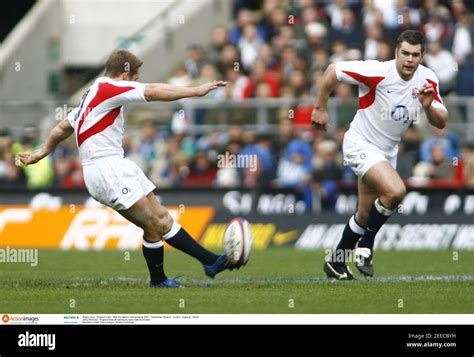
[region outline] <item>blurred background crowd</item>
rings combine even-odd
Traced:
[[[473,3],[468,1],[408,0],[323,1],[313,0],[235,0],[234,5],[234,23],[230,26],[216,27],[210,35],[210,44],[205,45],[189,42],[187,55],[170,76],[167,82],[177,85],[197,85],[217,79],[228,80],[228,86],[211,93],[206,99],[241,101],[253,99],[287,98],[291,104],[270,110],[269,122],[276,128],[272,132],[246,129],[245,122],[253,114],[242,109],[238,115],[225,118],[224,129],[194,135],[188,130],[191,124],[214,124],[213,112],[206,110],[196,110],[193,123],[185,122],[177,111],[168,118],[170,124],[164,127],[154,120],[141,122],[139,130],[129,131],[124,139],[125,155],[138,163],[158,187],[280,187],[297,189],[307,201],[317,191],[329,204],[336,196],[339,185],[355,185],[355,176],[342,162],[342,140],[357,107],[357,87],[339,83],[333,95],[339,100],[337,108],[337,127],[330,134],[314,131],[309,125],[312,106],[323,72],[329,64],[344,60],[392,60],[394,53],[394,44],[399,33],[407,29],[416,29],[425,32],[427,43],[424,63],[439,76],[441,96],[474,96]],[[402,137],[398,165],[401,176],[413,184],[433,186],[474,187],[474,143],[464,140],[462,134],[449,129],[424,131],[413,124]],[[18,151],[31,150],[42,143],[37,128],[31,127],[16,136],[5,128],[0,130],[0,187],[26,186],[30,188],[82,188],[84,184],[74,141],[70,140],[60,145],[49,158],[32,167],[19,168],[14,165],[14,156]],[[219,164],[219,160],[225,153],[237,155],[255,155],[259,162],[256,169]]]

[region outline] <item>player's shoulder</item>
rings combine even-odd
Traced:
[[[107,83],[113,86],[118,87],[130,87],[139,88],[145,85],[145,84],[136,81],[116,80],[110,78],[105,76],[98,78],[95,83],[98,84],[103,83]]]
[[[438,78],[434,71],[428,67],[422,64],[420,64],[417,69],[417,72],[419,76],[423,79],[429,78],[430,79],[438,81]]]
[[[353,60],[349,61],[344,61],[336,63],[337,68],[341,69],[345,69],[345,68],[357,71],[357,72],[361,72],[367,75],[383,75],[390,70],[391,66],[391,61],[366,60]]]

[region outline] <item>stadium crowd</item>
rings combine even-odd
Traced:
[[[341,148],[343,136],[356,108],[351,104],[338,106],[335,134],[316,132],[309,127],[312,105],[298,104],[299,100],[315,98],[322,74],[328,65],[337,61],[365,59],[391,60],[394,52],[394,43],[399,33],[406,29],[419,29],[425,33],[427,41],[426,65],[434,70],[440,80],[441,95],[474,96],[474,65],[472,4],[461,0],[444,1],[374,0],[357,1],[277,0],[251,1],[235,0],[234,22],[231,27],[222,26],[213,29],[209,46],[190,42],[183,63],[174,70],[168,82],[177,85],[196,85],[216,79],[228,80],[228,86],[211,93],[207,98],[243,101],[249,98],[287,98],[295,100],[295,104],[272,111],[270,120],[277,128],[277,135],[246,130],[243,121],[230,121],[226,131],[197,135],[188,134],[189,125],[182,125],[175,114],[170,120],[171,124],[167,130],[161,130],[153,119],[144,122],[137,134],[127,134],[124,139],[125,154],[139,164],[158,187],[249,187],[262,186],[292,188],[299,190],[304,197],[310,197],[316,189],[328,202],[334,198],[340,185],[354,183],[356,178],[349,168],[343,165]],[[417,125],[411,125],[402,138],[398,166],[402,177],[416,184],[440,183],[460,187],[474,187],[474,143],[467,142],[453,131],[434,129],[431,135],[423,135]],[[35,166],[20,168],[14,165],[14,156],[18,151],[32,149],[40,143],[36,128],[27,128],[21,138],[15,138],[5,127],[0,133],[0,188],[23,184],[30,188],[81,188],[84,184],[74,141],[70,140],[60,145],[50,158]],[[220,160],[225,153],[236,155],[253,155],[259,160],[256,168],[222,165]],[[335,98],[352,104],[357,95],[355,87],[340,82],[334,93]],[[208,123],[212,112],[205,110],[195,112],[195,124]]]

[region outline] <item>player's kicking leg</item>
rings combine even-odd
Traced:
[[[378,194],[377,197],[371,206],[366,221],[366,228],[354,252],[355,264],[358,270],[365,276],[373,276],[374,272],[372,263],[374,242],[376,234],[402,201],[406,193],[406,188],[402,180],[399,175],[388,161],[380,161],[369,169],[362,179],[363,183],[374,190]]]
[[[224,254],[218,256],[204,248],[187,233],[185,229],[180,226],[177,222],[173,221],[168,211],[159,203],[154,194],[149,194],[147,198],[154,210],[167,217],[167,222],[171,221],[173,223],[167,225],[165,229],[165,234],[163,235],[163,239],[174,248],[178,249],[200,261],[203,265],[205,273],[209,277],[213,278],[220,272],[226,269],[232,269],[232,267]]]
[[[167,278],[164,271],[163,256],[163,241],[197,259],[203,264],[206,275],[213,277],[218,273],[226,269],[231,268],[228,263],[225,255],[218,256],[202,247],[177,223],[172,218],[166,208],[159,204],[154,194],[151,192],[145,197],[143,197],[128,209],[117,211],[123,216],[130,221],[144,230],[143,252],[150,274],[150,287],[180,287],[176,280]]]
[[[364,234],[370,210],[373,205],[375,200],[378,196],[378,193],[363,180],[359,179],[358,182],[358,202],[357,211],[350,219],[345,227],[340,241],[335,250],[324,265],[324,270],[328,276],[328,277],[340,280],[351,280],[354,278],[350,269],[347,265],[346,259],[349,257],[359,240]]]

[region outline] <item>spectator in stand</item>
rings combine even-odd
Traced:
[[[339,193],[336,182],[343,179],[345,167],[342,164],[342,155],[337,153],[337,143],[329,138],[313,142],[313,171],[312,175],[314,183],[314,188],[319,194],[323,206],[333,210]]]
[[[374,5],[376,9],[382,13],[383,25],[386,30],[390,31],[390,33],[394,33],[399,26],[399,21],[397,9],[397,0],[374,0]]]
[[[63,157],[56,160],[54,165],[55,173],[55,181],[54,186],[63,189],[82,188],[82,189],[86,188],[83,176],[83,171],[80,163],[78,158]]]
[[[280,29],[285,26],[289,24],[288,13],[285,8],[278,6],[275,7],[273,1],[268,1],[269,4],[271,4],[272,9],[267,9],[265,13],[267,15],[261,23],[261,25],[264,30],[264,40],[267,42],[271,42],[273,38],[280,34]]]
[[[284,156],[279,163],[278,168],[276,182],[279,187],[292,188],[297,188],[301,189],[310,183],[311,177],[311,166],[310,162],[311,158],[311,149],[308,143],[298,139],[295,139],[289,143]]]
[[[393,54],[394,52],[392,47],[389,43],[385,41],[381,41],[378,47],[378,51],[376,60],[381,61],[388,61],[392,59],[393,58]]]
[[[449,32],[449,28],[440,17],[437,13],[432,13],[428,15],[428,21],[421,27],[421,31],[425,34],[426,38],[426,42],[430,43],[433,42],[444,42],[448,40]]]
[[[258,59],[263,62],[268,70],[277,71],[279,70],[278,65],[279,67],[278,59],[277,59],[271,46],[265,43],[260,47],[260,50],[258,58]]]
[[[345,43],[341,41],[335,41],[332,43],[331,50],[331,55],[329,58],[329,62],[334,64],[341,61],[345,61],[347,58],[347,47]]]
[[[241,68],[240,57],[239,52],[236,46],[232,44],[228,44],[223,47],[219,61],[217,64],[218,69],[221,74],[225,74],[229,70],[240,71],[244,69]]]
[[[472,44],[473,40],[473,23],[471,14],[466,10],[465,10],[459,14],[459,19],[455,26],[452,49],[452,53],[456,60],[459,65],[463,65],[465,61],[467,56],[472,52],[473,48]]]
[[[215,183],[217,187],[232,188],[238,187],[242,185],[242,181],[237,168],[230,165],[220,165],[218,160],[218,168],[216,174],[216,181]],[[221,155],[225,155],[226,153],[229,155],[233,155],[234,158],[238,156],[242,148],[240,140],[238,141],[232,141],[227,144],[224,149]]]
[[[338,99],[336,110],[337,119],[339,125],[347,125],[353,120],[354,113],[357,109],[357,102],[354,101],[355,96],[354,91],[354,87],[346,83],[341,82],[337,84],[337,85],[334,91],[334,98]]]
[[[363,7],[361,12],[362,14],[362,24],[366,29],[374,27],[383,27],[383,14],[375,5],[375,0],[363,0]]]
[[[219,62],[221,52],[225,45],[229,44],[229,34],[226,28],[222,26],[217,26],[212,30],[211,39],[211,43],[207,50],[207,56],[210,61],[215,64]]]
[[[313,158],[312,162],[314,173],[323,181],[337,181],[342,179],[343,167],[342,156],[337,152],[338,146],[337,142],[331,139],[326,139],[321,141],[315,141],[313,149]]]
[[[398,0],[397,3],[398,19],[399,25],[398,27],[400,32],[411,29],[418,29],[421,23],[421,18],[420,11],[417,9],[409,6],[409,0]]]
[[[292,120],[290,120],[287,116],[281,118],[278,125],[278,135],[274,139],[273,147],[278,161],[280,157],[282,157],[288,145],[291,141],[295,139],[295,128]]]
[[[14,156],[12,151],[13,140],[8,129],[1,129],[0,132],[0,183],[2,184],[16,182],[21,182],[23,179],[20,169],[14,164]]]
[[[180,140],[177,136],[172,136],[167,142],[164,163],[167,165],[161,169],[160,176],[155,178],[154,184],[158,187],[177,187],[181,186],[184,179],[189,173],[190,171],[189,167],[190,157],[182,150]]]
[[[305,57],[310,57],[312,52],[326,47],[326,40],[328,32],[326,27],[322,24],[317,22],[313,22],[306,25],[305,30],[306,37],[307,43],[307,50],[306,48],[307,56]]]
[[[308,86],[308,82],[306,78],[305,73],[299,70],[294,70],[291,74],[288,79],[288,85],[293,89],[296,96],[297,97],[299,97],[307,90]]]
[[[324,72],[329,64],[329,57],[327,51],[323,49],[318,49],[314,51],[313,50],[311,62],[312,62],[311,70],[313,71],[317,71]]]
[[[347,5],[346,0],[335,0],[327,3],[329,4],[326,7],[326,13],[329,14],[331,22],[331,29],[336,30],[340,30],[342,29],[344,25],[343,21],[344,13],[344,9],[345,9]]]
[[[332,30],[332,41],[341,41],[345,42],[348,48],[353,48],[360,49],[362,46],[362,42],[363,34],[361,26],[357,22],[355,16],[353,12],[350,8],[343,8],[342,26],[339,30],[338,28]]]
[[[449,132],[446,128],[443,129],[433,128],[433,132],[434,136],[426,139],[422,142],[420,156],[421,154],[421,160],[425,162],[433,163],[432,152],[432,146],[438,144],[444,149],[444,155],[449,161],[456,157],[459,157],[460,144],[461,144],[459,136],[453,132]]]
[[[440,14],[445,14],[449,12],[449,10],[443,5],[439,4],[439,0],[422,0],[422,6],[420,10],[421,12],[421,21],[422,23],[426,23],[429,19],[430,15],[436,14],[437,17]]]
[[[230,99],[237,101],[244,99],[245,89],[249,83],[249,79],[247,76],[243,75],[241,71],[236,71],[232,69],[227,69],[225,78],[228,84],[225,88],[227,94],[225,98]]]
[[[207,187],[212,186],[215,180],[217,171],[216,166],[211,163],[206,153],[204,152],[198,152],[194,158],[192,163],[190,167],[190,173],[184,178],[183,185],[185,187]]]
[[[190,77],[194,79],[198,77],[201,68],[205,61],[203,50],[201,46],[197,44],[192,44],[188,46],[187,58],[184,64],[187,72]]]
[[[432,167],[430,175],[430,178],[435,179],[454,179],[454,169],[453,162],[447,158],[446,158],[444,149],[441,144],[434,144],[431,148]]]
[[[462,152],[462,156],[461,161],[463,165],[463,172],[464,186],[470,188],[474,188],[474,143],[469,143],[463,147]]]
[[[412,125],[403,132],[399,146],[399,151],[397,161],[397,169],[403,179],[409,179],[413,174],[413,170],[419,158],[420,154],[420,145],[422,138],[421,134],[415,125]]]
[[[245,71],[249,71],[255,62],[257,60],[260,48],[264,42],[257,36],[257,30],[256,26],[252,24],[247,24],[243,29],[243,33],[238,43],[238,46],[240,51],[242,64]]]
[[[273,170],[271,150],[271,145],[265,136],[256,137],[254,133],[250,132],[245,132],[244,137],[245,145],[242,149],[239,154],[249,158],[256,158],[256,167],[251,167],[239,168],[242,176],[243,176],[243,185],[246,187],[254,187],[258,185],[264,186],[269,183],[272,178]]]
[[[174,71],[172,76],[168,81],[169,84],[179,86],[191,86],[192,84],[192,80],[190,76],[188,74],[186,70],[186,67],[182,66],[178,66]]]
[[[465,61],[459,72],[457,87],[457,93],[461,96],[474,96],[474,85],[473,87],[474,79],[474,50],[470,55],[465,58]]]
[[[256,19],[254,14],[251,10],[244,8],[239,11],[237,16],[236,25],[229,31],[229,40],[234,44],[238,44],[238,43],[242,36],[244,28],[248,25],[256,25]],[[265,32],[262,26],[258,26],[256,29],[257,35],[261,41],[265,40]]]
[[[424,58],[426,65],[435,72],[439,80],[439,91],[442,96],[448,94],[455,86],[457,73],[458,71],[457,64],[453,55],[448,51],[442,48],[440,42],[431,42],[428,46],[428,52]]]
[[[271,71],[267,70],[265,65],[262,61],[258,61],[253,65],[252,69],[247,86],[244,90],[244,98],[248,98],[255,97],[255,91],[258,84],[262,82],[266,82],[270,86],[271,90],[271,97],[279,97],[280,83],[277,74]]]
[[[382,29],[379,25],[374,27],[370,27],[366,28],[366,39],[364,45],[364,60],[375,60],[378,56],[380,43],[383,37]]]
[[[260,26],[263,30],[265,35],[263,39],[268,43],[276,34],[277,36],[278,28],[272,21],[272,16],[279,7],[280,7],[279,0],[264,0],[262,7],[261,14],[261,19],[259,23]]]

